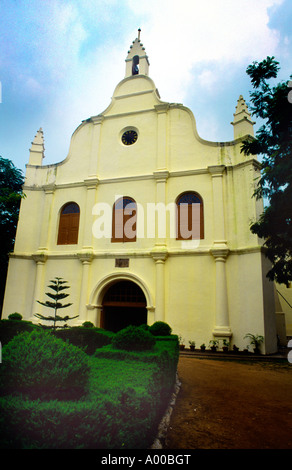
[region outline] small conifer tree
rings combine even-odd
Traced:
[[[72,303],[61,304],[60,300],[67,298],[69,294],[62,292],[71,286],[68,286],[66,281],[56,276],[53,280],[50,280],[51,284],[47,286],[54,291],[52,292],[46,292],[46,295],[53,301],[49,300],[45,301],[46,302],[36,301],[40,304],[46,307],[54,309],[54,315],[49,316],[45,316],[38,313],[34,315],[42,320],[47,321],[53,322],[53,325],[48,326],[45,328],[51,328],[54,330],[59,327],[67,327],[67,324],[60,326],[55,324],[58,322],[66,322],[73,319],[78,317],[79,315],[73,317],[65,316],[63,317],[57,314],[59,309],[68,307],[72,305]]]

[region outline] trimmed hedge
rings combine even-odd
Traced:
[[[84,321],[86,322],[83,322],[82,326],[88,328],[94,328],[94,324],[93,323],[89,321]]]
[[[110,343],[115,334],[104,330],[100,328],[91,327],[83,326],[78,327],[73,327],[57,330],[54,333],[55,336],[76,346],[84,350],[87,354],[92,355],[97,349],[102,347]]]
[[[34,398],[42,398],[75,397],[83,394],[88,383],[89,370],[88,357],[82,350],[53,336],[50,332],[39,330],[41,331],[24,332],[14,337],[8,344],[3,347],[0,382],[2,393],[21,393]]]
[[[8,316],[9,321],[10,320],[17,320],[21,321],[22,319],[22,315],[16,312],[13,313]]]
[[[153,348],[155,344],[155,339],[150,332],[142,328],[137,326],[129,325],[129,326],[121,330],[114,336],[112,340],[112,344],[114,348],[119,349],[130,351],[142,351],[154,349]]]
[[[162,321],[157,321],[149,327],[149,330],[153,335],[158,336],[167,336],[171,335],[172,330],[170,326],[166,323]]]
[[[115,333],[95,327],[90,327],[88,325],[77,327],[71,327],[57,330],[53,333],[57,337],[74,345],[83,349],[87,354],[92,355],[96,349],[110,343],[115,334]],[[3,347],[5,345],[17,335],[24,332],[39,331],[44,330],[41,326],[28,321],[21,320],[13,317],[13,318],[6,320],[7,319],[0,320],[0,340]],[[10,317],[15,314],[11,314]]]
[[[88,393],[78,401],[32,400],[19,396],[5,396],[0,399],[0,448],[73,449],[148,449],[152,443],[156,433],[158,424],[166,408],[173,389],[178,358],[178,345],[177,336],[170,339],[165,336],[165,340],[159,339],[151,351],[138,352],[114,349],[110,344],[96,350],[94,356],[88,358],[90,369]]]
[[[0,321],[0,339],[2,346],[7,344],[10,341],[17,335],[24,332],[29,332],[43,329],[40,326],[28,321],[12,319],[4,319]]]
[[[179,355],[179,345],[177,336],[161,337],[157,338],[155,346],[152,350],[137,351],[121,350],[117,349],[111,344],[95,351],[94,357],[101,359],[110,359],[120,361],[126,361],[143,362],[149,365],[156,364],[158,368],[154,375],[154,378],[156,382],[156,387],[159,391],[161,400],[166,400],[175,383],[177,366]]]
[[[156,400],[144,392],[144,394],[129,387],[124,387],[115,401],[106,396],[97,396],[95,400],[89,401],[68,403],[55,401],[48,402],[32,401],[25,401],[18,397],[11,399],[6,397],[0,400],[1,413],[0,420],[0,430],[4,430],[0,444],[0,448],[5,449],[141,449],[151,446],[154,429],[153,422],[156,426],[155,411]]]

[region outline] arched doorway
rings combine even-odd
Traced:
[[[101,327],[110,331],[116,332],[130,325],[138,326],[147,323],[147,319],[146,298],[141,288],[136,283],[126,280],[116,282],[109,287],[104,296],[102,304],[103,306],[100,325]]]

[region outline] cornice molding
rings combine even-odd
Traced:
[[[215,248],[213,246],[209,246],[194,248],[172,248],[148,250],[141,249],[133,250],[100,251],[90,250],[90,259],[114,259],[119,257],[136,258],[153,258],[153,256],[171,257],[184,256],[211,256],[228,254],[228,256],[241,255],[259,253],[264,254],[266,250],[265,247],[259,245],[255,246],[234,248],[227,249]],[[50,251],[49,250],[44,253],[13,252],[8,256],[11,258],[37,260],[41,262],[45,261],[48,259],[78,259],[82,260],[82,257],[88,258],[88,251],[83,253],[80,248],[75,251],[62,252]]]

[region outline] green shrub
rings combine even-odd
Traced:
[[[147,331],[149,330],[150,326],[146,324],[143,324],[139,326],[141,328]]]
[[[157,341],[153,350],[139,352],[131,351],[115,350],[109,345],[97,350],[94,357],[89,357],[90,370],[88,392],[81,400],[72,401],[48,400],[32,400],[28,397],[20,396],[8,396],[0,397],[0,449],[7,449],[149,449],[157,433],[157,428],[169,401],[173,388],[178,357],[177,341],[170,341],[168,336]]]
[[[11,314],[8,317],[9,320],[18,320],[18,321],[22,320],[22,315],[16,312]]]
[[[153,380],[155,383],[155,387],[156,393],[159,393],[164,403],[166,401],[170,391],[174,385],[179,355],[178,341],[170,341],[168,337],[164,340],[162,336],[156,343],[153,349],[141,351],[115,349],[113,345],[108,345],[95,351],[94,357],[101,359],[116,360],[117,362],[126,363],[133,362],[133,364],[142,363],[146,363],[148,367],[155,365],[157,366],[157,371],[153,375]]]
[[[150,350],[154,347],[155,343],[155,339],[152,334],[143,328],[137,326],[129,325],[129,326],[118,332],[113,339],[112,342],[113,347],[119,349],[130,351],[139,351]]]
[[[40,330],[36,331],[22,333],[14,337],[8,344],[3,347],[0,382],[0,386],[4,393],[22,393],[32,397],[53,398],[68,397],[72,398],[78,396],[85,391],[88,381],[89,370],[88,357],[82,350],[55,337],[49,332]]]
[[[87,328],[91,328],[95,326],[94,325],[93,323],[89,321],[84,321],[86,322],[83,322],[82,326]]]
[[[87,354],[92,355],[97,349],[102,347],[110,343],[112,335],[107,334],[102,329],[84,326],[79,327],[75,327],[57,330],[54,333],[55,336],[76,346],[84,350]]]
[[[167,336],[171,335],[172,330],[170,326],[166,323],[162,321],[157,321],[152,325],[150,326],[149,331],[155,336]]]
[[[39,330],[42,328],[38,325],[36,325],[31,322],[23,320],[11,320],[4,319],[0,321],[0,338],[2,346],[6,344],[15,336],[21,333],[26,332],[30,332],[35,330]]]
[[[120,398],[124,401],[123,405],[119,400],[113,401],[109,396],[98,396],[98,400],[89,402],[81,400],[71,403],[56,401],[43,402],[38,400],[24,402],[20,397],[6,397],[0,401],[0,449],[110,449],[139,449],[148,448],[152,443],[157,427],[152,425],[155,421],[156,407],[156,402],[147,395],[136,392],[132,393],[127,387],[124,392],[120,392]]]

